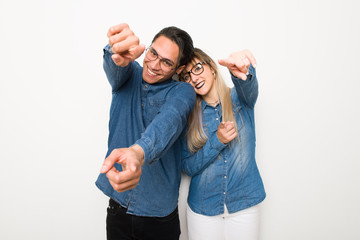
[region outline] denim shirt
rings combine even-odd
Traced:
[[[137,143],[144,151],[144,163],[140,180],[136,188],[120,193],[116,192],[110,184],[105,174],[100,174],[96,182],[97,187],[108,196],[127,208],[129,214],[141,216],[162,217],[168,215],[176,209],[178,201],[179,188],[181,176],[181,142],[178,138],[186,125],[187,119],[195,103],[195,91],[190,84],[176,81],[172,79],[160,83],[148,84],[142,78],[142,67],[135,61],[124,67],[120,67],[114,64],[109,51],[109,45],[104,48],[104,69],[109,82],[112,88],[112,99],[110,111],[108,146],[107,156],[116,148],[125,148]],[[122,166],[116,163],[116,168],[120,171]]]
[[[236,138],[228,144],[221,143],[216,135],[217,129],[222,120],[222,112],[221,103],[214,107],[202,100],[203,123],[203,127],[208,139],[205,145],[197,152],[193,154],[188,151],[186,140],[183,141],[182,162],[182,168],[185,173],[192,177],[188,197],[188,205],[196,213],[209,216],[214,216],[224,213],[224,203],[230,214],[253,206],[263,201],[266,195],[263,184],[255,159],[255,136],[254,107],[258,94],[258,84],[256,76],[255,69],[251,66],[249,70],[249,74],[246,82],[231,75],[234,86],[231,92],[231,97],[233,104],[233,109],[238,129],[238,139]]]

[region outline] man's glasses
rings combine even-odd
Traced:
[[[146,49],[146,53],[145,58],[146,58],[151,61],[154,61],[159,58],[160,63],[160,67],[164,72],[168,72],[174,69],[175,67],[175,63],[169,59],[161,57],[154,48],[150,46]]]
[[[191,77],[190,75],[191,73],[195,75],[201,75],[199,74],[203,73],[204,69],[203,64],[207,62],[203,61],[201,62],[199,62],[194,65],[191,69],[191,70],[181,75],[181,79],[186,82],[190,82],[191,81]]]

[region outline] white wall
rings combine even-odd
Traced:
[[[1,162],[0,239],[105,239],[105,210],[108,199],[95,187],[94,183],[106,151],[107,127],[110,99],[110,90],[102,69],[102,48],[107,42],[106,33],[109,26],[126,21],[145,44],[149,44],[153,36],[163,27],[173,25],[183,28],[191,34],[196,46],[203,48],[216,59],[226,57],[233,51],[249,47],[257,58],[260,93],[256,109],[257,139],[257,158],[268,196],[262,205],[261,240],[346,239],[359,239],[360,163],[359,137],[360,133],[359,80],[360,31],[359,2],[355,0],[319,0],[179,1],[99,1],[81,0],[43,1],[0,1],[0,67],[0,156]],[[186,239],[184,211],[188,178],[181,188],[180,208],[183,231],[182,239]]]

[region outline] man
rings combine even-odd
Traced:
[[[107,218],[107,239],[178,239],[180,234],[179,218],[177,208],[181,171],[181,144],[178,138],[186,125],[187,119],[195,103],[195,92],[190,84],[176,81],[172,79],[173,75],[181,72],[192,56],[193,50],[192,38],[184,31],[175,27],[164,28],[154,38],[151,45],[146,51],[142,67],[135,61],[145,50],[127,24],[120,24],[110,28],[108,32],[109,44],[104,49],[104,69],[112,89],[112,100],[110,112],[108,151],[96,184],[110,199]]]

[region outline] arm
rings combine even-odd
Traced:
[[[160,112],[153,120],[142,135],[140,139],[135,142],[135,144],[128,148],[122,148],[114,149],[105,160],[100,173],[106,173],[110,183],[114,189],[119,192],[125,191],[134,188],[140,180],[141,172],[141,167],[144,163],[148,164],[158,159],[162,153],[172,146],[179,136],[187,122],[187,118],[191,111],[195,103],[195,92],[192,86],[184,83],[179,85],[169,92],[169,97],[164,105],[161,107]],[[115,162],[121,164],[123,169],[122,171],[118,171],[114,166]]]
[[[258,83],[255,69],[251,64],[248,70],[249,74],[248,73],[247,78],[245,81],[236,77],[233,74],[231,77],[234,84],[235,89],[239,97],[240,101],[241,101],[250,108],[253,109],[257,100],[258,94]]]
[[[110,43],[104,48],[104,59],[103,66],[108,79],[112,87],[113,92],[117,91],[130,76],[135,67],[133,61],[139,57],[145,50],[145,46],[139,44],[139,39],[136,37],[127,24],[120,24],[110,28],[107,34]],[[140,180],[141,172],[141,167],[143,163],[144,153],[140,146],[134,145],[128,148],[122,148],[114,149],[105,160],[100,171],[108,177],[110,183],[115,190],[119,192],[125,191],[135,187]],[[114,166],[115,162],[121,164],[123,171],[119,172]]]
[[[257,99],[258,93],[258,85],[255,68],[256,66],[256,61],[252,53],[248,50],[243,50],[238,52],[232,53],[227,59],[223,59],[219,60],[219,64],[224,66],[228,68],[232,75],[232,80],[234,84],[236,90],[241,101],[245,104],[250,108],[254,108]]]
[[[212,134],[208,139],[204,146],[195,153],[190,153],[188,149],[187,144],[184,136],[182,139],[182,144],[183,148],[182,153],[182,168],[185,173],[190,176],[193,176],[198,174],[206,168],[217,159],[217,157],[222,150],[227,146],[227,143],[234,139],[237,135],[237,133],[233,123],[228,121],[229,122],[222,122],[218,127],[217,131]]]
[[[137,145],[134,145],[128,148],[122,148],[114,149],[106,159],[105,159],[100,172],[105,173],[115,191],[122,192],[134,188],[140,180],[141,175],[142,171],[141,167],[143,163],[144,154],[141,148]],[[122,171],[118,171],[115,167],[115,163],[118,163],[122,165]]]
[[[140,56],[145,50],[145,46],[139,44],[139,39],[132,31],[127,24],[123,23],[112,27],[108,31],[107,36],[109,40],[109,44],[104,48],[104,60],[103,65],[105,72],[114,92],[118,90],[121,86],[127,79],[125,76],[130,76],[129,72],[131,72],[133,68],[133,64],[129,64]]]
[[[213,162],[214,162],[219,154],[227,145],[220,142],[218,138],[214,132],[208,139],[204,146],[196,152],[194,153],[189,152],[188,148],[187,143],[184,138],[182,142],[182,157],[181,155],[182,161],[182,169],[188,176],[192,176],[196,175],[202,171],[207,167]]]
[[[103,67],[108,80],[112,88],[112,92],[114,92],[118,91],[121,86],[130,78],[131,74],[134,69],[134,64],[132,63],[128,64],[126,67],[122,67],[115,64],[111,57],[112,57],[112,53],[108,44],[103,50],[104,51],[103,60]]]
[[[188,117],[192,110],[195,103],[195,92],[193,88],[190,84],[179,84],[170,91],[166,99],[166,103],[161,107],[160,111],[142,135],[140,139],[134,143],[138,145],[144,150],[144,163],[151,163],[161,157],[162,153],[168,150],[178,138],[186,125]]]

